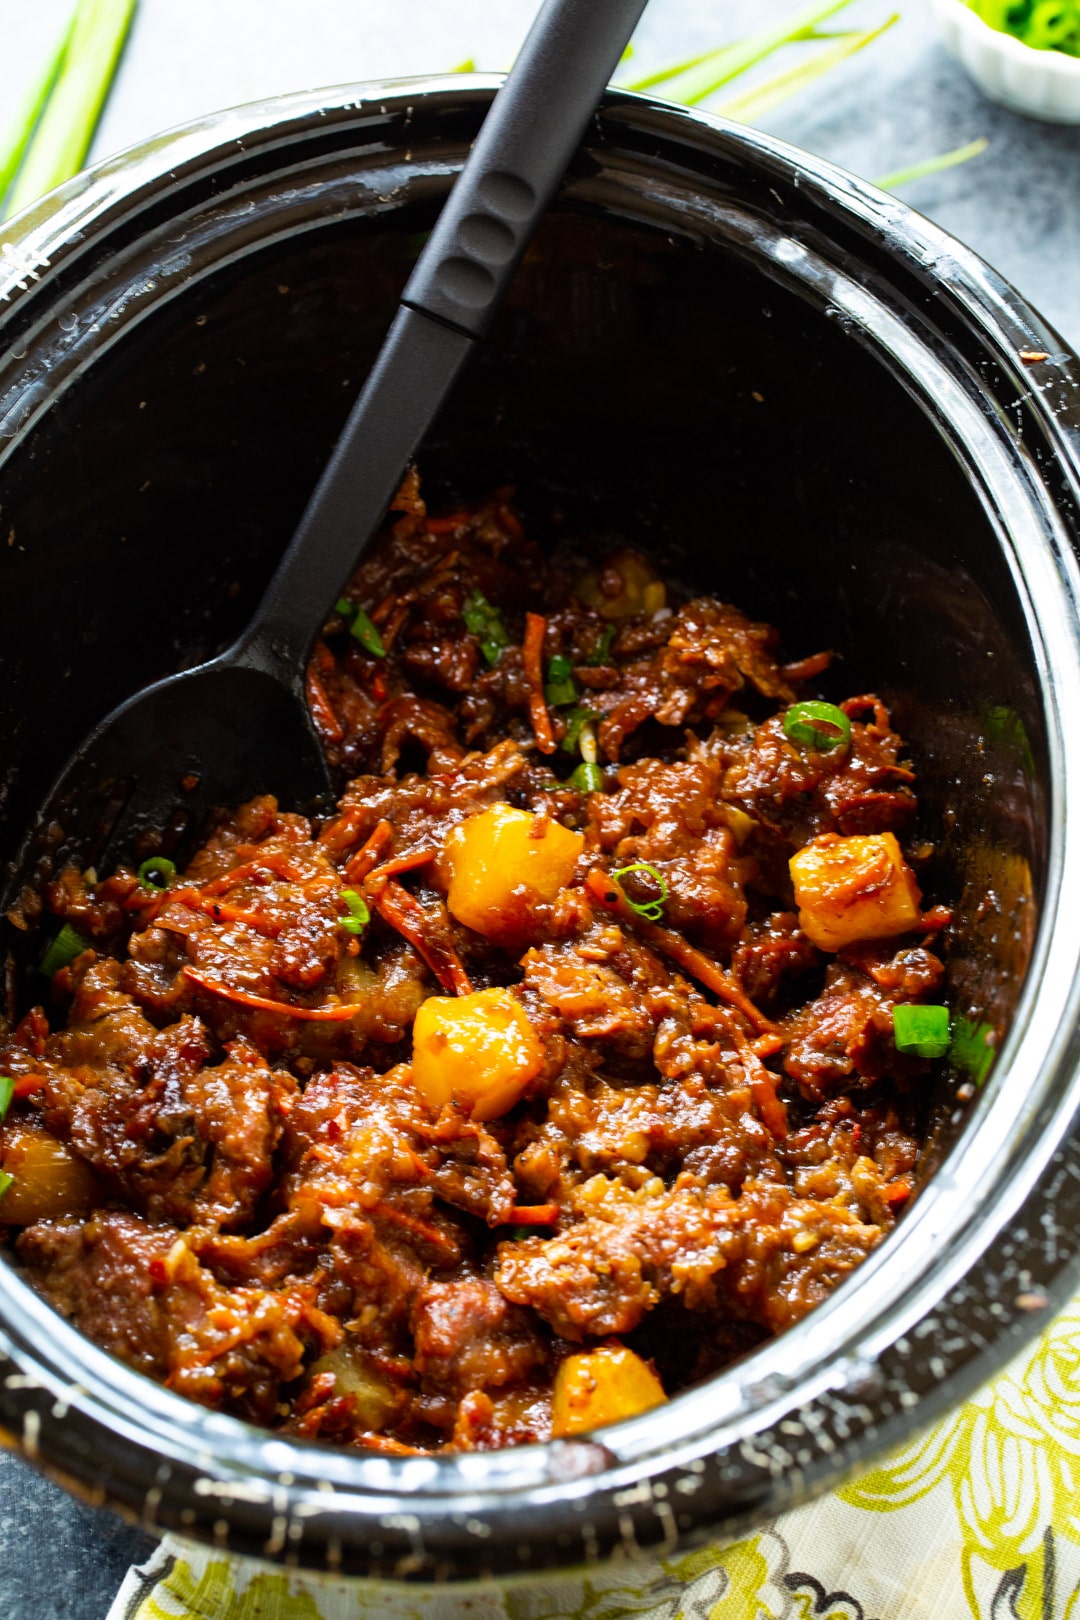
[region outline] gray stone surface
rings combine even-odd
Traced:
[[[988,104],[937,43],[924,0],[905,0],[903,19],[886,37],[762,121],[766,128],[873,179],[984,135],[990,150],[968,165],[915,183],[903,191],[904,198],[976,250],[1017,286],[1074,346],[1080,347],[1080,131],[1044,126]],[[297,89],[366,78],[446,71],[470,57],[487,70],[507,66],[535,8],[530,0],[318,0],[144,0],[92,155],[102,157],[161,129],[217,108]],[[150,1543],[108,1515],[83,1508],[11,1456],[0,1455],[0,1615],[3,1620],[102,1620],[126,1563],[144,1554]],[[625,78],[646,74],[783,15],[795,0],[651,0]],[[0,1],[4,65],[0,86],[0,129],[4,126],[66,14],[70,0]],[[843,15],[843,26],[870,26],[888,15],[888,0],[857,0]]]

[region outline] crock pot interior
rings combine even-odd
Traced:
[[[429,492],[449,498],[511,481],[538,537],[609,535],[660,548],[689,580],[780,626],[789,657],[836,648],[828,695],[878,691],[890,705],[918,765],[922,832],[937,848],[927,888],[962,909],[961,941],[950,962],[956,1010],[1004,1030],[1022,984],[1047,836],[1040,786],[1044,724],[1034,657],[1012,578],[989,520],[953,452],[920,407],[845,326],[720,243],[703,244],[589,203],[582,189],[541,230],[497,323],[420,457]],[[290,532],[387,324],[432,212],[430,203],[409,203],[376,220],[350,219],[270,245],[187,287],[128,331],[70,385],[2,469],[2,548],[3,854],[9,857],[49,781],[92,722],[147,680],[210,656],[240,629]],[[1002,903],[988,925],[979,907],[990,889]]]

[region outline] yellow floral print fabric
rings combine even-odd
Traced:
[[[627,1562],[509,1582],[447,1587],[413,1587],[286,1573],[167,1538],[144,1569],[130,1571],[108,1620],[622,1620],[1019,1620],[1080,1620],[1080,1295],[1040,1338],[974,1398],[840,1491],[788,1514],[738,1542],[666,1560]]]

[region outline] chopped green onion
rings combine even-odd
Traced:
[[[13,1184],[15,1177],[10,1173],[0,1171],[0,1200]]]
[[[568,711],[564,716],[566,731],[560,745],[563,750],[572,754],[578,751],[583,728],[600,717],[596,712],[583,707],[577,707]]]
[[[137,874],[140,885],[147,889],[162,892],[169,888],[176,875],[176,865],[170,860],[161,856],[147,858],[139,867]]]
[[[613,879],[619,886],[627,903],[634,912],[654,922],[661,920],[664,905],[670,893],[665,879],[655,866],[645,862],[635,862],[617,870],[611,874]],[[660,895],[654,900],[643,903],[635,902],[626,892],[621,879],[634,872],[642,872],[648,875],[660,889]]]
[[[89,948],[89,942],[68,923],[64,923],[43,956],[39,970],[43,975],[50,978],[60,969],[72,962],[80,953]]]
[[[1035,774],[1036,766],[1031,744],[1022,719],[1012,707],[1005,705],[995,705],[988,708],[985,715],[985,728],[987,739],[1009,751],[1029,774]]]
[[[926,1058],[938,1058],[945,1054],[949,1046],[949,1012],[947,1007],[939,1005],[900,1004],[893,1011],[894,1041],[898,1051]]]
[[[550,660],[544,692],[545,699],[548,704],[557,707],[574,704],[578,697],[578,690],[573,678],[571,661],[564,655],[558,654]]]
[[[824,752],[848,745],[851,737],[851,724],[846,714],[834,704],[816,701],[803,701],[790,706],[785,714],[783,729],[787,738],[798,746]]]
[[[342,889],[339,896],[344,902],[349,913],[347,917],[340,919],[341,926],[347,931],[354,934],[359,934],[370,924],[370,911],[364,899],[354,889]]]
[[[340,598],[335,605],[335,610],[346,622],[350,633],[371,656],[383,659],[386,655],[386,650],[379,631],[362,607],[349,601],[345,598]]]
[[[14,1079],[6,1075],[0,1075],[0,1122],[4,1119],[14,1096]]]
[[[603,771],[597,763],[584,761],[575,768],[569,779],[569,784],[580,792],[587,793],[602,791],[604,783]]]
[[[967,0],[968,6],[992,28],[1009,34],[1031,48],[1055,51],[1074,57],[1080,57],[1080,6],[1074,0],[1004,0]]]
[[[615,636],[618,628],[613,624],[607,624],[604,628],[597,646],[585,662],[590,666],[597,667],[607,663]]]
[[[524,1241],[531,1237],[536,1235],[535,1229],[531,1229],[520,1225],[510,1226],[507,1236],[507,1241],[519,1242]]]
[[[463,606],[463,617],[467,630],[479,639],[482,653],[489,665],[497,664],[501,651],[509,644],[509,636],[504,626],[498,609],[493,606],[479,590],[473,590]]]
[[[350,628],[350,633],[368,653],[377,658],[385,658],[386,649],[378,630],[362,607],[357,607]]]
[[[979,1086],[984,1082],[992,1066],[995,1055],[995,1048],[991,1041],[993,1029],[989,1023],[960,1018],[956,1022],[949,1050],[949,1057],[955,1065],[969,1073]]]

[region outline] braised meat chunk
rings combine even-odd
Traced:
[[[533,543],[506,489],[477,504],[432,516],[411,474],[386,527],[329,616],[306,673],[309,705],[342,788],[334,813],[316,819],[263,796],[223,812],[191,851],[162,836],[139,860],[104,874],[72,864],[49,874],[41,895],[49,985],[43,1002],[0,1030],[0,1229],[32,1284],[84,1333],[137,1370],[202,1404],[326,1443],[394,1453],[496,1447],[585,1432],[654,1407],[812,1311],[885,1238],[917,1192],[931,1068],[949,1040],[942,945],[951,919],[922,895],[913,768],[884,703],[871,693],[826,700],[831,654],[803,645],[785,663],[777,632],[723,601],[684,589],[636,548]]]

